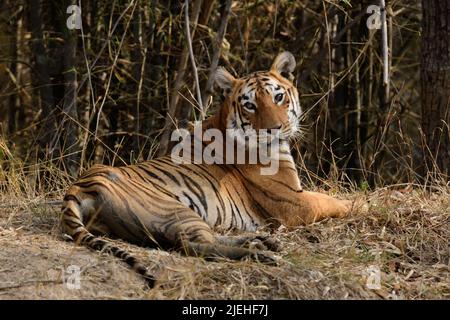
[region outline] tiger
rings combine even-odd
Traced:
[[[201,125],[203,131],[214,128],[221,132],[278,131],[280,141],[277,153],[278,171],[270,176],[261,174],[262,163],[175,163],[169,155],[132,165],[117,167],[96,164],[86,171],[70,186],[63,199],[62,210],[62,223],[65,233],[77,243],[95,250],[107,252],[119,258],[144,277],[150,287],[155,285],[156,279],[139,260],[107,239],[116,238],[142,246],[177,250],[189,256],[198,256],[207,259],[227,258],[236,260],[248,258],[264,263],[278,263],[272,252],[279,250],[279,244],[267,234],[255,232],[263,227],[273,230],[280,227],[293,228],[330,217],[341,218],[353,211],[354,201],[336,199],[326,194],[307,191],[302,188],[294,160],[290,152],[289,141],[300,131],[299,120],[302,115],[298,91],[293,82],[293,73],[296,63],[294,56],[286,51],[277,56],[268,71],[259,71],[237,79],[221,66],[215,73],[215,82],[223,93],[223,102],[219,110]],[[234,235],[228,235],[223,231],[235,231]]]

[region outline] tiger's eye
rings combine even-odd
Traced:
[[[284,96],[282,93],[278,93],[275,97],[274,99],[276,104],[277,103],[278,103],[282,101]]]

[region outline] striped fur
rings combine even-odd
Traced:
[[[147,273],[146,268],[128,253],[114,246],[99,236],[115,237],[140,245],[180,250],[189,255],[197,255],[212,259],[219,257],[238,259],[249,257],[268,263],[273,263],[275,258],[266,250],[277,250],[277,245],[270,238],[258,235],[220,236],[214,234],[213,230],[255,231],[261,226],[277,227],[281,225],[293,227],[331,216],[340,217],[349,211],[349,202],[340,201],[322,194],[302,191],[295,164],[290,153],[288,141],[298,130],[298,119],[301,114],[297,90],[289,79],[296,62],[290,53],[282,53],[275,61],[270,71],[254,73],[244,78],[236,79],[223,69],[218,70],[216,81],[226,94],[225,102],[219,112],[203,123],[203,130],[214,128],[221,130],[280,129],[282,140],[279,156],[279,171],[274,175],[260,175],[261,164],[175,164],[168,156],[130,166],[116,167],[97,165],[86,171],[67,191],[62,207],[63,217],[62,221],[66,231],[77,242],[96,250],[107,251],[123,260],[148,280],[150,286],[154,285],[155,277]]]

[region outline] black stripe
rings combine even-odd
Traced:
[[[161,182],[165,183],[165,180],[160,177],[154,173],[148,168],[144,165],[140,164],[142,165],[138,165],[139,168],[145,172],[148,176]]]
[[[155,163],[154,165],[155,169],[164,174],[165,175],[178,186],[181,186],[181,184],[175,176],[169,171],[168,171],[164,168],[158,164]]]
[[[79,206],[80,204],[80,202],[76,196],[71,194],[67,194],[63,199],[63,201],[75,201]]]
[[[217,188],[216,185],[210,180],[215,180],[216,184],[220,184],[220,182],[203,166],[200,165],[195,168],[201,170],[203,173],[196,171],[196,174],[203,177],[208,181],[212,188],[218,200],[223,212],[225,211],[225,205],[220,192]],[[223,166],[215,166],[219,168],[223,169],[224,170]],[[205,176],[207,175],[208,177]]]
[[[189,206],[190,209],[194,211],[200,216],[202,214],[200,209],[197,205],[192,197],[185,192],[182,192],[182,195],[186,197],[189,201],[190,202],[188,206]],[[181,199],[180,202],[182,202]]]
[[[187,175],[180,174],[183,179],[185,183],[197,197],[202,205],[206,215],[207,217],[208,206],[205,193],[204,192],[201,186],[193,179]],[[197,190],[197,192],[191,187],[194,186]]]
[[[72,220],[64,220],[64,224],[72,229],[75,229],[81,226],[82,228],[83,224],[71,221]]]

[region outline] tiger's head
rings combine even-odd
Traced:
[[[215,80],[219,87],[223,90],[225,97],[225,125],[227,129],[238,130],[246,134],[249,132],[272,132],[272,130],[279,130],[278,133],[283,137],[287,139],[294,136],[299,130],[299,118],[301,114],[301,108],[299,102],[299,96],[296,87],[292,82],[293,78],[293,73],[296,63],[294,57],[290,52],[283,52],[276,57],[269,71],[260,71],[241,78],[235,78],[228,71],[223,68],[217,69]]]

